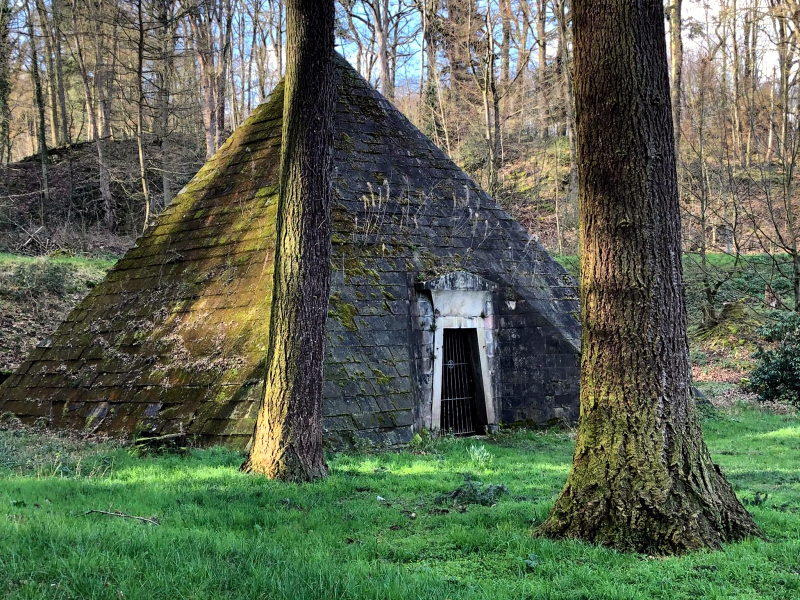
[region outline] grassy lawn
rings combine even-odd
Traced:
[[[101,257],[66,256],[38,257],[11,254],[0,252],[0,265],[6,267],[10,264],[22,263],[29,264],[46,262],[50,263],[63,264],[78,268],[82,267],[92,270],[96,270],[104,272],[108,270],[113,266],[117,259],[111,256]]]
[[[188,456],[133,457],[116,445],[90,444],[14,429],[0,430],[0,596],[11,598],[354,598],[396,599],[475,598],[800,598],[800,422],[796,416],[768,414],[738,406],[703,423],[711,450],[771,541],[751,541],[679,558],[659,558],[623,554],[575,542],[554,542],[533,538],[531,529],[545,518],[568,472],[574,440],[566,433],[521,431],[486,440],[441,440],[412,452],[329,456],[332,477],[316,485],[285,485],[237,472],[243,456],[224,449],[193,450]],[[461,486],[464,472],[487,484],[505,484],[509,492],[490,506],[449,501],[437,505],[436,498]],[[85,512],[93,508],[158,519],[161,525]]]

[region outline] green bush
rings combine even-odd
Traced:
[[[42,294],[47,293],[59,297],[64,297],[72,290],[70,269],[67,264],[46,260],[31,262],[20,262],[14,265],[13,269],[6,279],[5,293],[19,300],[28,297],[37,297]]]
[[[787,313],[777,321],[760,329],[760,333],[771,346],[767,347],[759,346],[753,356],[758,363],[750,376],[749,389],[757,394],[760,401],[777,401],[800,406],[800,316],[796,313]]]
[[[471,475],[464,473],[465,482],[455,490],[449,493],[441,494],[434,499],[434,504],[440,504],[451,503],[455,507],[464,507],[471,504],[475,504],[483,506],[491,506],[497,503],[498,499],[508,493],[508,488],[504,485],[487,484],[474,480]]]

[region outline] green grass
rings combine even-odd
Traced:
[[[134,457],[111,445],[93,446],[21,431],[0,431],[0,596],[11,598],[310,598],[396,599],[492,598],[800,598],[800,423],[796,417],[739,409],[703,424],[712,452],[770,539],[730,545],[723,550],[665,559],[626,554],[576,542],[554,542],[531,537],[532,529],[545,518],[567,474],[574,442],[568,434],[521,431],[489,441],[451,440],[437,441],[423,454],[397,453],[330,456],[331,478],[313,485],[287,485],[240,473],[241,455],[220,448],[192,452],[187,456]],[[457,489],[467,471],[484,483],[504,484],[510,491],[493,506],[436,505],[437,495]],[[158,518],[160,526],[85,512],[90,509],[117,510],[127,514]]]
[[[34,263],[43,261],[80,267],[95,269],[104,272],[110,269],[115,263],[117,259],[111,256],[99,257],[67,256],[35,257],[11,254],[0,252],[0,265],[11,263]]]
[[[72,304],[105,277],[106,273],[115,263],[117,259],[107,258],[93,258],[66,256],[42,257],[31,257],[0,253],[0,297],[18,299],[39,299],[44,293],[56,297],[63,298],[71,294],[80,294],[69,301]]]

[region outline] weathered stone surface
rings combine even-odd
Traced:
[[[577,418],[579,330],[574,282],[520,226],[347,64],[339,58],[334,221],[331,304],[329,309],[324,421],[329,445],[351,444],[357,436],[377,445],[407,442],[418,428],[430,395],[435,314],[418,282],[429,282],[428,288],[478,285],[492,295],[484,313],[494,319],[495,328],[487,333],[487,351],[494,367],[492,383],[497,415],[504,422]],[[17,372],[0,386],[0,411],[12,411],[28,422],[44,417],[54,426],[116,433],[185,431],[200,442],[244,446],[249,439],[260,399],[270,312],[283,90],[279,84],[272,96],[236,131],[96,288],[77,306],[55,333],[32,352]]]

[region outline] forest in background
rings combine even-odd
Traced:
[[[285,9],[282,0],[0,0],[0,243],[5,251],[43,254],[58,249],[120,253],[281,80],[285,59]],[[573,129],[571,13],[569,0],[340,0],[337,4],[337,47],[351,64],[532,232],[549,250],[564,256],[578,253],[576,158]],[[673,118],[676,131],[683,216],[683,244],[701,290],[703,325],[713,326],[721,319],[726,288],[746,273],[764,306],[800,311],[800,221],[796,167],[800,149],[798,78],[800,4],[794,0],[676,0],[665,3],[671,59]],[[760,255],[759,269],[751,269],[751,255]]]

